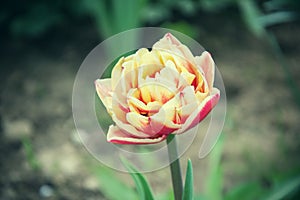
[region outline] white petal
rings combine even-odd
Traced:
[[[97,94],[108,111],[111,112],[112,106],[112,94],[111,83],[111,79],[98,79],[95,81],[95,85]]]
[[[204,51],[200,57],[198,56],[195,57],[196,63],[201,69],[203,71],[205,79],[206,79],[210,92],[211,91],[213,87],[214,78],[215,68],[215,64],[209,52],[205,51],[205,53]]]
[[[134,127],[131,124],[125,123],[120,120],[113,114],[112,117],[113,120],[120,129],[125,132],[132,137],[145,138],[149,137],[149,135],[143,132],[139,131]]]
[[[116,126],[111,125],[109,128],[109,130],[107,136],[107,141],[110,142],[120,144],[151,144],[160,142],[164,140],[168,136],[164,135],[156,138],[139,138],[133,137],[125,133],[120,129]]]

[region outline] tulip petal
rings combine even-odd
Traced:
[[[199,102],[195,94],[192,86],[187,86],[189,87],[185,87],[179,94],[180,104],[181,105],[179,114],[180,116],[180,120],[181,124],[185,124],[184,123],[189,116],[196,110],[199,103]]]
[[[126,118],[128,122],[138,130],[143,131],[141,132],[146,132],[143,129],[149,125],[149,118],[145,116],[138,114],[140,113],[133,112],[129,112],[128,114],[127,112]]]
[[[162,103],[166,103],[169,100],[174,97],[175,93],[174,88],[170,88],[157,81],[148,81],[144,83],[146,84],[141,84],[138,89],[140,92],[141,100],[146,104],[153,101],[157,101]]]
[[[150,116],[158,112],[158,111],[162,105],[161,103],[157,101],[149,102],[147,105],[143,102],[138,99],[131,96],[129,97],[128,98],[128,104],[131,112],[136,112],[142,114],[147,114]]]
[[[107,141],[110,142],[118,144],[152,144],[160,142],[166,139],[167,135],[161,135],[160,137],[154,138],[136,138],[123,132],[121,129],[116,126],[111,125],[109,128],[109,130],[107,136]]]
[[[162,64],[146,64],[148,65],[143,65],[138,68],[138,85],[144,84],[150,77],[154,78],[156,73],[161,71],[164,67]]]
[[[115,125],[118,126],[122,131],[126,133],[132,137],[141,138],[148,138],[149,136],[150,135],[144,132],[139,131],[134,127],[130,124],[124,122],[120,120],[113,114],[112,117],[113,121],[117,124]]]
[[[112,106],[112,94],[111,83],[111,79],[98,79],[95,81],[95,85],[97,94],[101,100],[108,111],[111,112]]]
[[[175,106],[169,107],[163,106],[158,113],[157,113],[150,117],[150,125],[151,127],[154,131],[154,133],[159,134],[164,134],[172,132],[180,128],[181,128],[181,124],[177,124],[174,122],[177,122],[177,110]]]
[[[180,106],[180,101],[179,94],[175,94],[177,95],[163,105],[157,113],[150,117],[150,125],[154,131],[158,134],[163,134],[170,133],[180,128],[181,128],[181,124],[177,124],[176,122],[178,121],[177,110]]]
[[[210,91],[212,90],[213,86],[214,78],[215,68],[215,64],[209,52],[205,51],[206,52],[203,52],[201,56],[197,56],[195,57],[196,63],[201,69],[201,71],[203,71],[205,79],[206,80]]]
[[[189,117],[187,118],[185,122],[182,126],[182,128],[175,132],[175,134],[179,134],[195,126],[196,125],[206,117],[212,109],[218,102],[220,97],[220,92],[217,88],[213,88],[213,89],[210,95],[206,98],[204,100],[200,105],[198,105],[197,109],[193,111]]]
[[[138,66],[142,65],[141,60],[142,56],[150,51],[146,48],[142,48],[140,49],[134,54],[125,58],[125,59],[128,58],[133,60],[137,63],[137,67]]]
[[[165,36],[153,45],[153,49],[164,50],[170,52],[179,56],[180,57],[184,58],[184,59],[189,61],[193,64],[195,63],[194,61],[194,57],[189,48],[184,45],[175,37],[170,33],[167,33]]]
[[[130,110],[130,109],[127,104],[122,101],[116,97],[116,93],[114,93],[112,100],[112,111],[116,118],[117,118],[123,122],[125,123],[126,121],[126,114],[131,111]]]
[[[158,55],[156,51],[151,51],[147,53],[145,53],[145,54],[141,56],[140,60],[141,64],[146,65],[161,65],[161,60],[160,60]]]
[[[115,66],[113,67],[111,75],[112,83],[111,81],[113,91],[115,89],[117,84],[118,84],[121,77],[122,73],[123,70],[122,65],[124,61],[124,57],[121,57]]]

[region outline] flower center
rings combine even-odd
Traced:
[[[132,94],[129,93],[128,99],[128,103],[131,111],[133,112],[133,111],[145,116],[149,117],[158,112],[162,105],[164,104],[174,97],[175,95],[174,91],[172,91],[168,88],[157,82],[149,82],[151,83],[146,83],[134,89],[131,93]]]

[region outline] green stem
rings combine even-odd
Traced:
[[[180,200],[182,199],[183,189],[182,178],[181,173],[180,164],[178,156],[176,140],[175,135],[171,134],[167,137],[168,150],[169,160],[171,162],[170,166],[170,170],[171,172],[173,189],[175,200]]]

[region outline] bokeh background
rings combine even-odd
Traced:
[[[13,0],[2,3],[0,9],[0,76],[1,80],[0,113],[0,199],[131,199],[135,199],[135,189],[129,175],[106,168],[88,153],[78,139],[72,116],[71,100],[73,83],[78,69],[87,54],[98,44],[106,38],[121,31],[136,27],[151,26],[170,28],[186,34],[195,39],[211,53],[223,77],[227,94],[228,107],[225,126],[221,138],[213,152],[207,158],[199,160],[197,156],[201,137],[200,135],[181,160],[183,171],[188,157],[193,160],[197,199],[258,199],[262,197],[269,199],[295,199],[299,198],[300,172],[300,89],[300,36],[300,2],[295,0],[174,0],[126,0],[83,0],[21,1]],[[171,199],[170,191],[171,187],[169,168],[146,174],[158,199]]]

